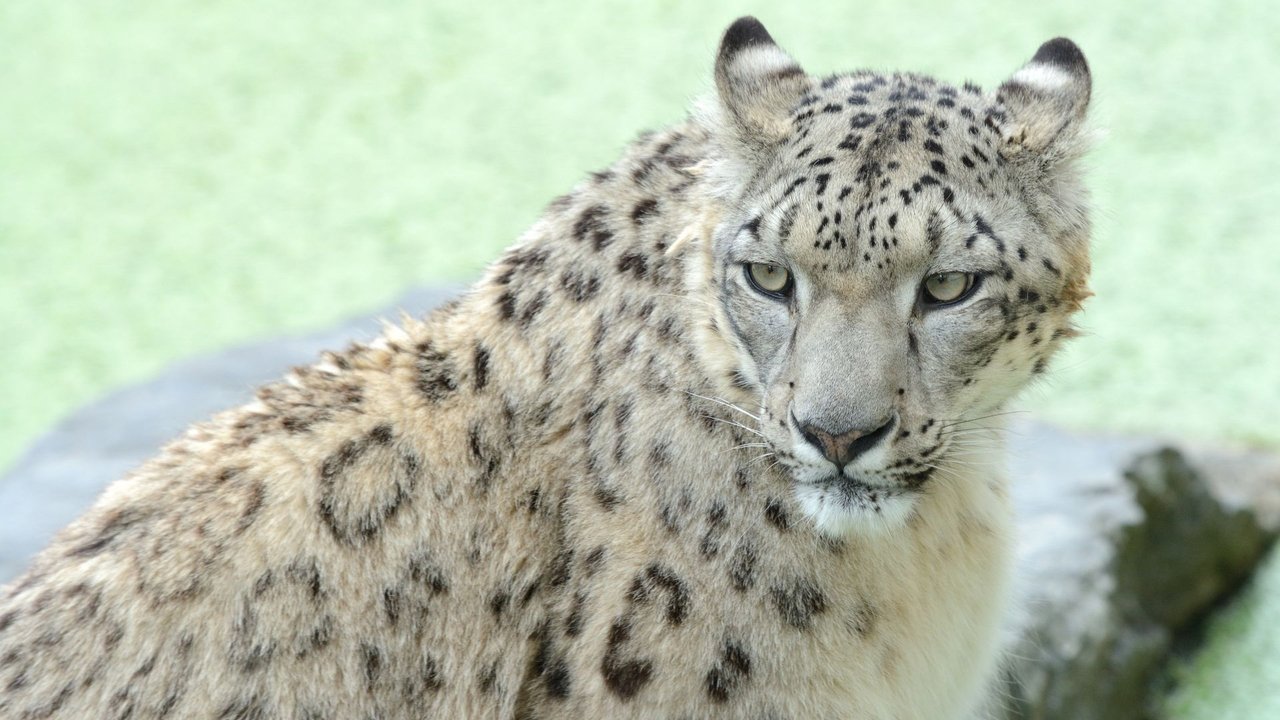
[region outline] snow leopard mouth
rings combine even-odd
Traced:
[[[921,494],[920,484],[885,484],[833,473],[816,481],[796,482],[795,491],[797,500],[819,530],[830,535],[837,536],[862,530],[886,530],[903,526],[914,510],[916,501]]]
[[[916,484],[904,482],[900,484],[888,484],[881,481],[873,481],[848,475],[832,473],[813,484],[816,489],[840,497],[874,504],[889,500],[915,495],[921,483]]]

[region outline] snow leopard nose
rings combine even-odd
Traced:
[[[894,424],[893,416],[873,429],[861,428],[847,429],[835,434],[811,423],[795,422],[804,438],[839,468],[843,468],[857,457],[877,444],[889,434]]]

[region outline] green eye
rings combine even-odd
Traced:
[[[792,280],[789,271],[780,266],[764,263],[751,263],[746,266],[746,274],[751,286],[763,294],[778,298],[783,298],[789,295],[792,285]]]
[[[977,287],[977,278],[973,273],[953,272],[932,274],[925,279],[922,289],[922,299],[925,305],[943,305],[956,302],[968,296]]]

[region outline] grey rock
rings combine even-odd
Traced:
[[[1007,669],[1007,695],[994,716],[1012,720],[1138,720],[1148,716],[1150,686],[1180,634],[1244,580],[1280,527],[1280,458],[1260,453],[1194,448],[1175,451],[1157,440],[1068,433],[1033,421],[1016,422],[1009,435],[1010,467],[1019,519],[1018,591],[1022,611],[1011,623],[1007,640],[1013,659]],[[411,292],[391,310],[351,321],[323,333],[264,342],[178,363],[153,380],[117,391],[71,416],[34,445],[0,481],[0,584],[12,579],[57,530],[85,510],[106,485],[150,457],[192,423],[250,399],[254,387],[279,377],[291,366],[313,362],[319,352],[377,336],[379,318],[394,319],[399,309],[418,316],[458,292],[458,287]]]
[[[1194,450],[1177,451],[1158,441],[1077,435],[1027,423],[1014,429],[1012,472],[1019,517],[1018,587],[1022,612],[1011,627],[1006,706],[996,715],[1011,720],[1139,720],[1152,716],[1152,686],[1178,639],[1193,632],[1198,620],[1246,579],[1280,530],[1280,458],[1260,453]]]

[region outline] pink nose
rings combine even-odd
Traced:
[[[878,427],[870,430],[861,428],[845,430],[838,433],[832,433],[813,424],[797,421],[797,425],[805,439],[822,453],[825,457],[839,468],[843,468],[857,457],[877,444],[891,432],[894,421],[892,417]]]

